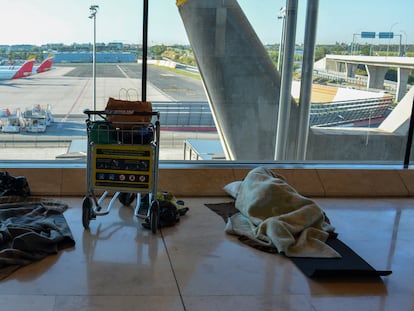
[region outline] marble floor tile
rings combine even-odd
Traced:
[[[75,246],[20,269],[0,282],[0,310],[24,311],[29,310],[56,311],[111,310],[185,310],[189,311],[220,310],[308,310],[316,311],[331,310],[413,310],[414,306],[414,249],[411,244],[414,233],[414,199],[402,198],[361,199],[357,198],[313,198],[325,210],[341,239],[376,269],[392,269],[392,275],[376,280],[340,279],[318,280],[308,278],[287,258],[279,254],[264,253],[240,242],[237,237],[224,233],[225,221],[203,205],[231,201],[229,197],[182,198],[190,210],[176,226],[163,229],[154,234],[141,226],[142,219],[133,216],[133,208],[115,205],[109,214],[91,221],[89,230],[84,230],[82,223],[82,198],[74,197],[57,198],[64,201],[70,206],[64,214],[76,242]]]

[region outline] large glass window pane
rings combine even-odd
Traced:
[[[297,155],[300,132],[300,106],[303,64],[307,1],[298,2],[294,60],[289,119],[284,121],[287,133],[286,157],[278,160],[276,153],[281,84],[287,19],[293,13],[285,8],[285,1],[206,1],[198,0],[176,1],[150,0],[149,4],[148,63],[146,98],[161,115],[160,160],[213,160],[366,163],[403,163],[406,152],[408,127],[414,93],[414,49],[411,22],[405,3],[388,3],[368,0],[355,5],[345,2],[319,1],[316,42],[314,53],[313,79],[305,159]],[[51,160],[74,159],[85,162],[86,142],[85,109],[104,110],[109,97],[142,99],[142,55],[143,1],[122,0],[112,4],[102,0],[94,2],[98,7],[95,13],[81,1],[72,1],[63,8],[54,1],[23,1],[8,3],[8,13],[0,21],[2,29],[9,29],[0,39],[0,116],[1,122],[0,145],[0,160]],[[31,55],[35,55],[35,68],[50,56],[53,60],[52,69],[17,79],[9,79]],[[9,28],[15,20],[25,21],[26,26]],[[95,47],[95,79],[92,53]]]

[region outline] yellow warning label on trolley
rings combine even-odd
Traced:
[[[135,191],[149,191],[153,182],[154,152],[153,147],[149,145],[112,145],[94,145],[93,156],[92,181],[95,188],[130,192]]]

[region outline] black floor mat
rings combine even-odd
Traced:
[[[329,238],[326,243],[336,250],[343,258],[320,258],[288,257],[306,276],[313,278],[370,278],[390,275],[393,271],[385,270],[376,270],[344,243],[336,238]],[[223,218],[226,223],[227,219],[239,211],[234,207],[234,202],[224,202],[226,203],[208,204],[204,205]]]
[[[328,239],[326,243],[338,252],[343,258],[313,258],[289,257],[303,273],[310,277],[315,278],[345,277],[350,278],[366,278],[371,277],[386,276],[392,273],[390,270],[376,270],[344,243],[338,239]]]

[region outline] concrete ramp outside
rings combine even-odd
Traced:
[[[403,135],[407,134],[408,131],[414,96],[414,87],[411,88],[401,100],[398,104],[382,123],[379,127],[379,129],[386,132],[398,134]]]

